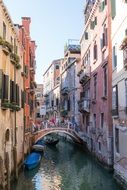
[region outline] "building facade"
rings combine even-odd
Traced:
[[[32,41],[31,39],[30,32],[30,28],[31,18],[27,17],[22,17],[22,26],[18,25],[19,38],[22,46],[23,67],[22,71],[21,75],[22,74],[24,89],[22,93],[22,98],[24,110],[24,133],[25,131],[24,140],[24,152],[26,155],[29,150],[30,152],[30,148],[32,141],[32,134],[31,136],[32,126],[33,122],[35,122],[35,90],[36,86],[35,77],[36,64],[35,55],[36,46],[35,41]]]
[[[79,64],[80,60],[80,48],[79,41],[75,40],[68,40],[68,44],[65,46],[64,53],[64,59],[61,66],[61,72],[60,70],[61,76],[61,85],[60,89],[61,103],[61,116],[67,118],[73,123],[75,123],[76,122],[79,126],[79,116],[78,105],[77,101],[79,97],[79,90],[80,92],[79,84],[79,80],[77,74],[77,65]]]
[[[45,106],[44,103],[43,88],[43,84],[37,84],[37,87],[35,93],[36,101],[36,105],[35,118],[36,118],[35,121],[36,119],[35,123],[39,123],[40,124],[43,120],[44,116],[45,118],[45,113],[43,116],[41,113],[41,107],[44,106]]]
[[[59,112],[60,106],[59,107],[60,99],[60,69],[63,59],[57,59],[56,61],[55,59],[44,74],[43,76],[44,80],[44,94],[45,98],[46,112],[46,116],[48,119],[55,118],[57,120],[60,116]]]
[[[24,131],[23,114],[22,100],[21,100],[23,88],[23,79],[21,74],[23,67],[23,62],[21,45],[17,35],[16,30],[7,10],[3,2],[4,1],[0,1],[0,132],[0,142],[1,140],[0,149],[0,186],[5,187],[6,185],[9,189],[10,181],[10,175],[13,174],[16,178],[18,174],[18,168],[24,156],[23,143],[24,139],[23,138]]]
[[[85,18],[85,25],[81,39],[81,69],[79,73],[78,72],[80,82],[82,87],[81,100],[79,104],[79,108],[82,113],[82,128],[86,137],[87,146],[90,151],[96,155],[99,160],[109,166],[113,164],[113,142],[112,121],[111,112],[112,106],[111,108],[112,98],[112,87],[111,82],[112,78],[111,51],[111,28],[110,5],[110,1],[101,1],[95,0],[93,1],[86,1],[84,12]],[[80,106],[81,105],[80,104],[84,106]]]
[[[114,1],[114,4],[112,4],[112,57],[112,111],[113,125],[114,147],[114,163],[115,177],[123,182],[123,184],[127,185],[127,168],[126,170],[127,162],[127,152],[126,148],[127,142],[127,93],[127,73],[126,69],[127,63],[127,10],[127,2],[125,1],[119,0],[121,1]]]

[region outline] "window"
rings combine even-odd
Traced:
[[[38,118],[40,118],[40,113],[37,113],[36,116]]]
[[[94,60],[97,60],[97,45],[95,40],[93,51],[93,56]]]
[[[92,98],[96,99],[97,93],[97,73],[94,77],[94,97]]]
[[[93,21],[91,21],[90,25],[90,29],[93,30],[97,24],[97,17],[95,17]]]
[[[105,127],[104,126],[104,113],[101,113],[101,128]]]
[[[102,36],[101,39],[101,49],[103,49],[106,45],[107,47],[108,41],[108,35],[107,31],[108,31],[106,27],[106,25],[104,25],[103,30]]]
[[[3,39],[6,39],[6,26],[4,22],[3,23]]]
[[[70,111],[71,109],[71,103],[70,99],[68,99],[67,106],[67,110]]]
[[[59,104],[59,100],[60,99],[56,98],[56,106],[60,105]]]
[[[88,133],[89,120],[89,115],[86,115],[86,133]]]
[[[9,80],[9,76],[4,74],[3,73],[2,82],[2,99],[4,100],[8,100],[8,90]]]
[[[116,152],[119,153],[119,129],[117,128],[115,128],[115,140]]]
[[[82,114],[82,119],[84,125],[85,122],[85,118],[84,114]]]
[[[37,104],[35,105],[40,106],[40,103],[38,102],[35,103]]]
[[[96,129],[96,114],[93,114],[93,125]]]
[[[59,65],[56,65],[55,69],[57,69],[55,70],[59,69]]]
[[[113,50],[112,63],[113,65],[112,66],[114,70],[117,66],[117,54],[116,49],[117,51],[116,46],[113,46]]]
[[[113,87],[112,92],[112,115],[118,115],[118,92],[117,85]]]
[[[101,153],[101,142],[98,143],[99,150]]]
[[[85,32],[85,40],[88,40],[88,32]]]
[[[105,96],[107,96],[107,69],[106,65],[103,69],[104,78],[103,87],[103,91],[104,89],[103,94]]]
[[[53,108],[54,104],[54,100],[51,101],[51,105]]]

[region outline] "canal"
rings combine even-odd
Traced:
[[[100,166],[94,159],[81,148],[66,141],[59,141],[59,143],[55,146],[57,147],[47,147],[43,157],[42,158],[41,163],[39,167],[31,171],[25,171],[25,170],[21,173],[20,174],[18,182],[11,185],[11,190],[121,190],[121,189],[115,181],[114,181],[112,173],[107,172],[107,171]]]

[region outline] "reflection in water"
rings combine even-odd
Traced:
[[[13,184],[11,190],[119,190],[121,189],[115,182],[112,177],[112,174],[103,169],[102,167],[95,162],[95,160],[80,148],[74,145],[67,142],[64,142],[60,141],[57,145],[56,147],[47,147],[46,151],[42,159],[40,166],[34,170],[30,171],[25,171],[21,173],[17,184]]]

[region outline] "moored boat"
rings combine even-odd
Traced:
[[[37,152],[43,152],[45,148],[45,145],[36,144],[32,146],[32,150],[36,151]]]
[[[41,160],[41,154],[39,153],[34,152],[29,155],[27,157],[24,162],[24,165],[26,169],[30,170],[38,166]]]
[[[46,139],[45,142],[46,145],[56,145],[59,141],[59,139]]]

